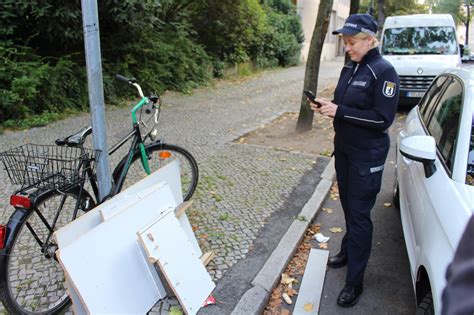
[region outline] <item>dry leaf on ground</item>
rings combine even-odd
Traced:
[[[319,243],[318,246],[320,249],[328,249],[328,243]]]
[[[323,206],[322,211],[324,211],[328,213],[328,214],[332,213],[333,210],[330,208],[324,208]]]
[[[309,312],[311,312],[312,311],[314,307],[313,304],[309,303],[306,303],[304,306],[304,311]]]
[[[391,207],[392,205],[393,204],[386,202],[388,203],[384,203],[384,207]]]
[[[333,227],[329,229],[330,232],[335,233],[339,233],[343,232],[343,229],[339,227]]]

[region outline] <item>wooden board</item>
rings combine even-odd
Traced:
[[[316,249],[311,249],[304,273],[301,285],[293,313],[295,315],[308,315],[310,314],[315,315],[319,313],[320,301],[324,282],[329,251]]]
[[[169,186],[165,184],[152,193],[99,225],[58,251],[58,257],[70,280],[88,313],[146,313],[164,294],[159,290],[164,288],[160,283],[156,284],[156,275],[147,260],[140,245],[138,244],[136,232],[147,223],[163,215],[172,213],[177,205]]]
[[[98,225],[103,221],[100,211],[110,207],[111,209],[107,210],[107,214],[111,215],[115,211],[126,208],[129,203],[133,203],[145,191],[163,182],[167,182],[170,187],[177,205],[182,202],[181,184],[180,177],[179,165],[178,161],[173,161],[149,175],[115,196],[80,217],[54,233],[53,236],[59,248],[64,247]],[[186,217],[183,221],[184,226],[189,225],[189,222]],[[128,199],[132,199],[126,204],[123,203]]]
[[[193,249],[193,246],[182,229],[177,219],[174,215],[167,213],[156,220],[138,232],[139,239],[147,254],[150,261],[156,262],[179,301],[181,305],[187,314],[196,314],[215,287],[215,285],[200,259]]]

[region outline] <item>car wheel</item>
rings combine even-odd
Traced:
[[[417,308],[416,315],[433,315],[434,313],[434,308],[433,304],[432,293],[430,292],[428,292],[420,303]]]
[[[397,209],[400,209],[400,203],[399,186],[397,177],[395,174],[395,178],[393,188],[393,203]]]

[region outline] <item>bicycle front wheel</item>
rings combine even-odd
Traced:
[[[197,163],[192,155],[186,150],[178,146],[162,143],[153,143],[146,146],[145,150],[148,156],[148,163],[152,173],[167,164],[177,159],[179,160],[180,167],[181,183],[182,192],[184,201],[190,200],[197,186],[199,176]],[[140,152],[134,155],[133,160],[126,175],[126,177],[120,190],[127,188],[148,175],[145,171],[141,162],[141,157]],[[114,178],[116,181],[123,167],[123,162],[119,170],[114,172]]]
[[[78,204],[79,195],[77,191],[71,191],[67,193],[61,193],[52,190],[44,194],[37,203],[35,211],[19,208],[11,216],[9,224],[12,228],[11,236],[8,240],[1,259],[0,268],[0,299],[7,310],[12,314],[53,314],[62,311],[70,302],[64,284],[64,274],[55,256],[57,246],[52,238],[51,233],[70,222],[82,213],[94,207],[95,203],[88,193],[83,190],[81,200]],[[56,225],[52,228],[54,217],[59,213]]]

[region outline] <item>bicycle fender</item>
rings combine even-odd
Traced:
[[[13,243],[13,237],[16,233],[17,229],[19,229],[21,225],[26,219],[28,214],[33,210],[20,207],[15,207],[15,211],[13,213],[10,217],[8,222],[6,226],[6,232],[5,243],[4,247],[0,252],[0,256],[5,256],[5,252],[7,252],[11,247]],[[3,257],[0,259],[3,260]],[[3,261],[0,262],[3,263]]]

